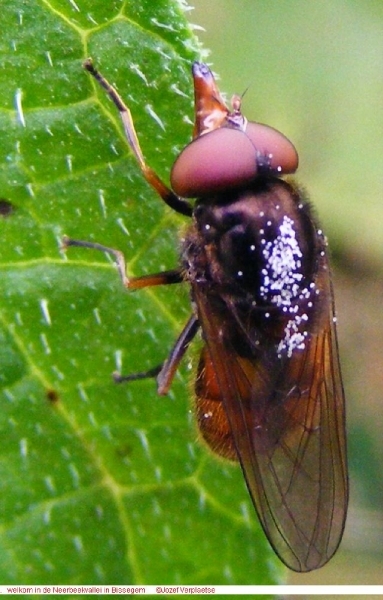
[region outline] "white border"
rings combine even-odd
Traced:
[[[209,596],[218,595],[249,595],[253,596],[271,594],[281,596],[296,595],[363,595],[364,597],[372,595],[379,595],[383,598],[383,585],[258,585],[251,586],[199,585],[70,585],[1,585],[0,594],[7,595],[29,595],[33,594],[46,595],[155,595],[204,595]]]

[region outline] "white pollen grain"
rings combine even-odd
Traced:
[[[273,239],[264,244],[262,251],[265,263],[265,267],[261,272],[263,276],[263,281],[260,287],[260,292],[262,297],[267,300],[278,306],[291,305],[293,299],[299,295],[300,289],[300,283],[304,277],[301,271],[301,262],[302,254],[296,237],[293,220],[285,216],[282,223],[279,228],[279,234]]]

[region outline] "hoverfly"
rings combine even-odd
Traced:
[[[337,550],[344,529],[348,498],[344,397],[338,356],[333,297],[326,241],[301,190],[293,180],[281,177],[298,169],[298,155],[292,143],[278,131],[265,125],[247,121],[241,111],[241,99],[234,95],[231,110],[225,105],[211,71],[206,64],[195,62],[192,68],[195,96],[194,140],[180,153],[172,168],[170,189],[145,162],[129,110],[116,91],[94,67],[90,59],[83,65],[105,89],[120,112],[129,145],[145,178],[169,207],[193,220],[182,241],[180,266],[172,270],[130,279],[126,275],[125,261],[122,252],[94,243],[64,238],[64,246],[85,246],[103,251],[114,256],[123,283],[127,289],[187,282],[191,287],[192,314],[164,363],[148,372],[116,377],[117,382],[155,376],[159,394],[166,394],[180,362],[192,340],[201,328],[204,343],[198,366],[195,386],[197,419],[202,436],[212,450],[220,456],[240,462],[249,492],[265,534],[279,558],[294,571],[309,571],[323,566]],[[197,198],[194,204],[186,198]]]

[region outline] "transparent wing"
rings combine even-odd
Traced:
[[[199,390],[198,395],[208,398],[212,390],[218,389],[247,485],[264,530],[274,550],[286,565],[296,571],[309,571],[320,567],[328,561],[337,549],[343,533],[348,499],[345,429],[344,396],[339,365],[336,334],[331,303],[320,330],[307,338],[305,348],[282,360],[276,352],[254,353],[254,358],[243,358],[236,353],[233,347],[222,334],[222,323],[210,308],[209,299],[197,286],[194,290],[198,313],[207,346],[201,357]]]

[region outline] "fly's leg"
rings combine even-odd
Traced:
[[[175,343],[167,359],[161,364],[147,371],[123,376],[118,373],[114,373],[114,380],[118,383],[131,381],[148,378],[156,378],[157,386],[157,391],[159,395],[163,395],[167,394],[178,367],[192,340],[195,336],[199,328],[199,323],[196,316],[192,315],[185,326]]]
[[[192,206],[185,200],[177,196],[160,178],[151,167],[146,164],[135,129],[130,111],[118,93],[98,71],[93,65],[90,58],[84,62],[84,67],[99,83],[105,90],[117,108],[120,114],[129,146],[145,179],[168,206],[177,212],[187,216],[192,216]],[[198,329],[199,325],[196,317],[192,316],[181,333],[168,358],[164,363],[145,372],[124,376],[114,374],[115,381],[119,382],[136,380],[151,377],[155,377],[157,381],[158,394],[166,394],[181,360]],[[64,250],[70,246],[84,247],[101,251],[110,255],[114,258],[123,285],[129,290],[133,290],[151,286],[179,283],[183,281],[182,269],[178,269],[137,277],[129,278],[126,273],[126,263],[124,255],[121,251],[97,243],[71,239],[64,235],[63,242]]]
[[[199,327],[199,323],[196,316],[192,315],[179,336],[168,357],[163,363],[147,371],[123,376],[118,373],[113,374],[114,380],[119,383],[148,378],[156,378],[158,394],[165,395],[169,389],[180,362],[191,342],[197,332]],[[62,243],[64,250],[71,246],[88,248],[104,252],[110,255],[115,259],[117,267],[122,283],[127,289],[132,290],[159,285],[167,285],[183,282],[182,270],[177,269],[130,278],[126,274],[126,263],[125,258],[122,252],[118,250],[97,243],[71,239],[64,235]]]
[[[187,216],[192,216],[192,207],[187,201],[177,196],[160,178],[151,167],[146,164],[139,142],[135,129],[131,113],[129,109],[116,91],[94,66],[91,59],[87,59],[84,63],[84,67],[100,84],[106,91],[120,113],[128,143],[135,157],[143,175],[146,180],[150,185],[160,196],[167,205],[177,212]]]
[[[62,238],[63,250],[71,246],[82,247],[98,250],[111,255],[115,260],[119,275],[124,286],[128,289],[132,290],[159,285],[166,285],[176,283],[181,283],[183,280],[181,269],[176,269],[153,274],[130,278],[126,274],[126,263],[124,255],[121,251],[93,242],[72,239],[66,236]]]

